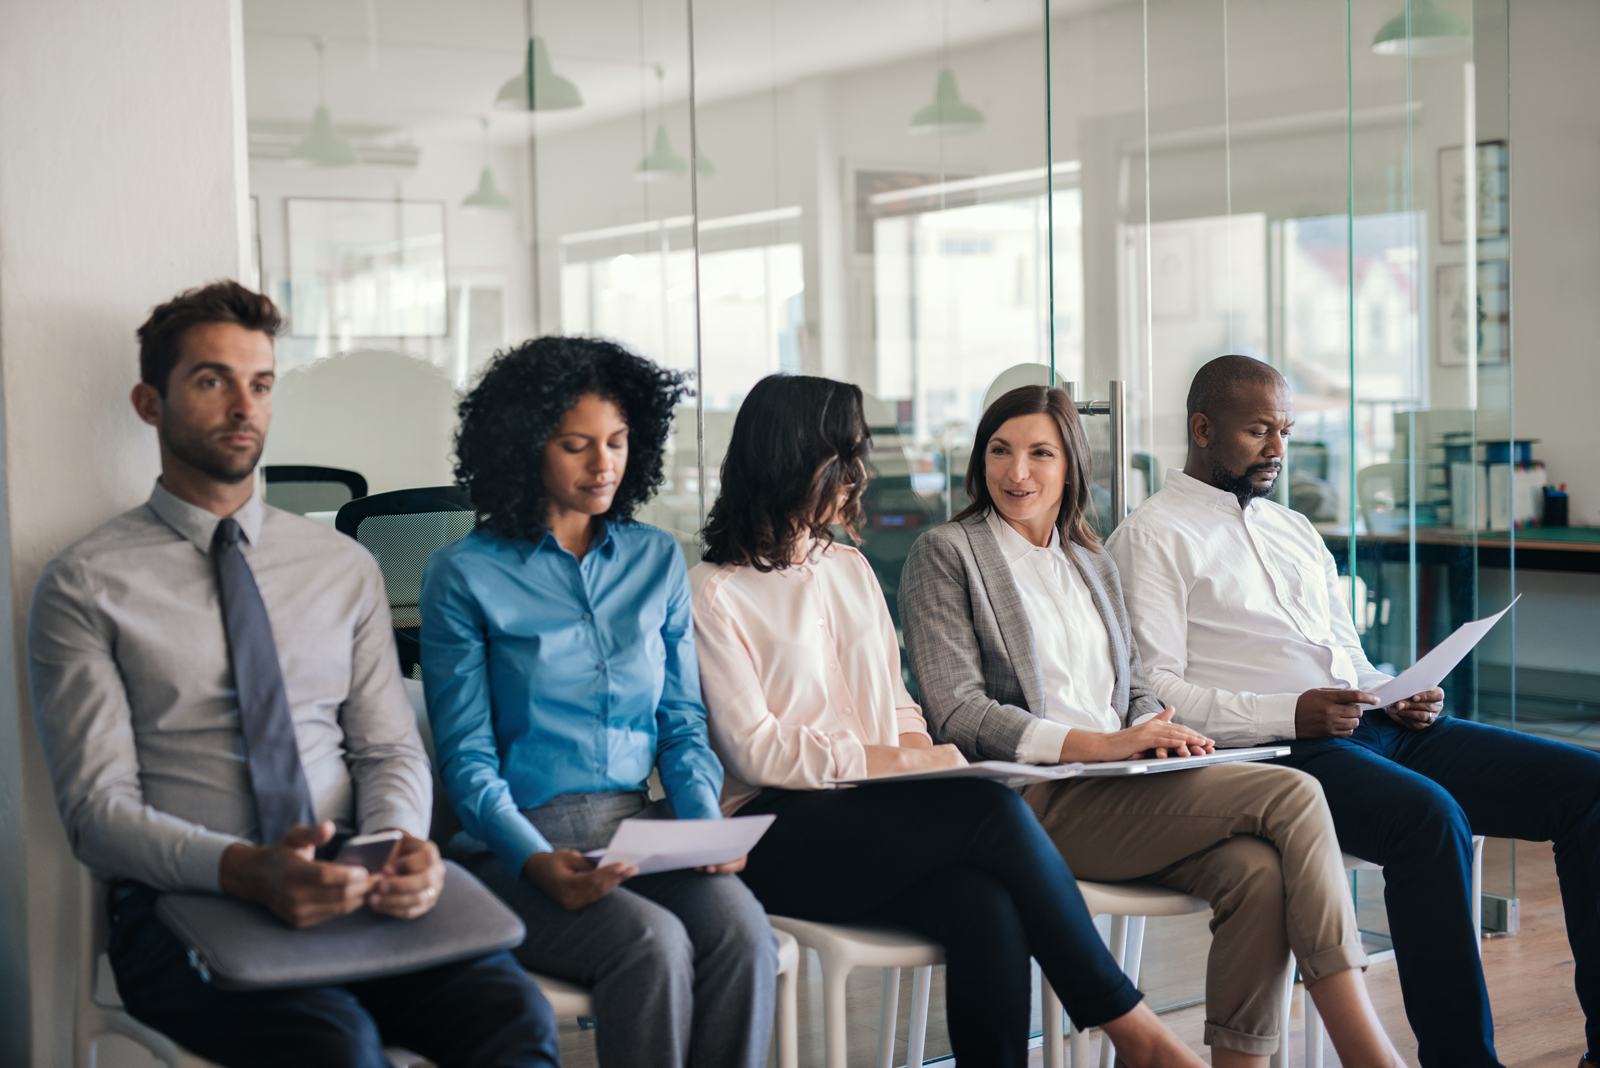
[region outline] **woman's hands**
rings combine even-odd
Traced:
[[[905,746],[864,745],[868,776],[873,776],[960,767],[968,764],[955,745],[945,744],[912,748]]]
[[[1155,717],[1131,728],[1109,733],[1075,729],[1069,732],[1062,748],[1060,762],[1096,762],[1138,759],[1150,756],[1161,758],[1169,756],[1197,756],[1214,752],[1215,742],[1191,729],[1171,722],[1176,710],[1169,707]]]
[[[521,876],[541,888],[565,909],[574,910],[587,906],[607,895],[622,882],[639,873],[635,866],[616,864],[598,868],[594,861],[574,850],[556,850],[532,854],[524,864]]]

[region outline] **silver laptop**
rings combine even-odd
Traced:
[[[1172,771],[1232,762],[1268,760],[1288,755],[1291,750],[1287,745],[1252,748],[1219,749],[1208,755],[1188,757],[1157,758],[1108,762],[1084,763],[1080,777],[1101,777],[1145,774]]]

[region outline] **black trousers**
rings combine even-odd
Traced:
[[[1141,997],[1106,950],[1062,857],[1020,795],[994,782],[961,779],[810,792],[766,789],[741,807],[739,815],[770,813],[779,817],[751,854],[742,877],[769,913],[822,922],[878,921],[906,928],[944,946],[947,966],[947,1016],[953,1053],[963,1068],[992,1065],[1014,1068],[1026,1064],[1030,997],[1029,957],[1036,958],[1077,1026],[1090,1028],[1131,1011]]]
[[[1492,1016],[1471,920],[1470,877],[1472,834],[1552,842],[1575,969],[1575,986],[1586,1020],[1589,1053],[1600,1053],[1600,755],[1569,745],[1446,716],[1422,731],[1408,731],[1379,711],[1367,712],[1351,738],[1298,740],[1282,763],[1311,774],[1321,782],[1343,850],[1384,867],[1385,899],[1404,1003],[1424,1068],[1497,1068]]]
[[[395,977],[344,985],[255,992],[229,992],[210,985],[189,965],[186,948],[155,915],[156,891],[126,884],[112,890],[109,957],[127,1012],[191,1052],[229,1068],[390,1068],[382,1051],[385,1042],[413,1050],[443,1068],[555,1068],[559,1064],[555,1019],[547,1001],[510,954],[504,952]]]

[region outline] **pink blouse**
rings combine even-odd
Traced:
[[[702,694],[708,713],[711,745],[725,767],[720,809],[728,816],[764,787],[809,790],[830,788],[831,780],[866,776],[865,745],[897,745],[900,733],[928,734],[922,713],[903,685],[898,644],[882,592],[867,560],[855,549],[836,544],[801,565],[765,574],[749,567],[700,563],[690,574]]]

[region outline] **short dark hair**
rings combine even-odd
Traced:
[[[192,327],[213,323],[231,323],[275,337],[282,327],[282,317],[274,303],[264,295],[253,291],[233,280],[220,280],[184,292],[153,309],[148,319],[138,329],[141,380],[165,396],[171,373],[181,357],[182,338]]]
[[[621,481],[605,518],[627,523],[663,482],[663,463],[675,406],[688,392],[685,374],[663,368],[613,342],[589,338],[552,336],[532,340],[497,355],[459,406],[460,425],[455,438],[455,475],[477,511],[476,526],[507,538],[538,541],[548,527],[548,506],[543,480],[544,448],[565,414],[584,394],[595,394],[618,405],[628,426],[629,454]]]
[[[1237,387],[1242,384],[1267,385],[1277,388],[1287,388],[1287,382],[1283,375],[1267,363],[1249,356],[1230,354],[1215,358],[1204,365],[1196,372],[1187,397],[1187,413],[1189,420],[1198,412],[1214,418],[1232,403]]]
[[[1100,551],[1101,544],[1089,520],[1094,513],[1090,487],[1093,481],[1092,457],[1083,425],[1074,403],[1065,391],[1040,385],[1026,385],[1011,390],[995,400],[979,419],[965,481],[966,492],[971,502],[953,521],[984,513],[995,508],[986,480],[986,452],[990,439],[1006,421],[1022,416],[1048,413],[1054,420],[1066,451],[1067,473],[1063,496],[1055,524],[1063,543],[1072,542],[1094,551]]]
[[[776,374],[762,379],[754,386],[739,409],[721,471],[720,491],[702,530],[703,558],[709,562],[751,566],[764,573],[789,568],[802,541],[811,537],[827,545],[833,541],[829,523],[838,523],[855,538],[863,518],[861,501],[868,477],[867,458],[872,443],[859,386],[820,377]],[[835,512],[841,493],[846,500]]]

